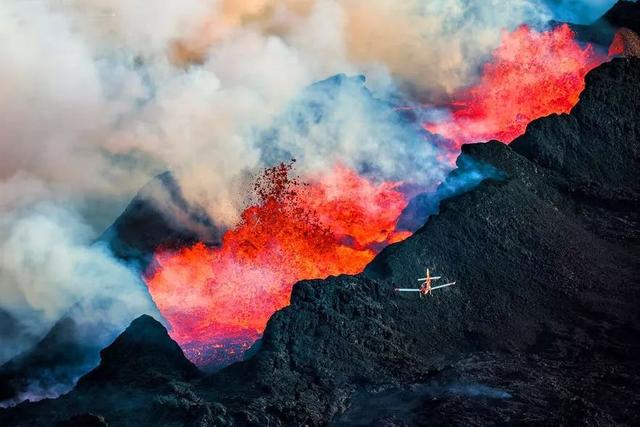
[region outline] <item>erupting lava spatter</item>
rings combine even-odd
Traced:
[[[336,274],[354,274],[361,271],[382,246],[406,237],[411,233],[395,231],[396,221],[407,203],[405,196],[397,189],[399,183],[391,182],[375,184],[344,167],[339,166],[302,184],[290,176],[291,165],[283,164],[266,170],[256,181],[255,190],[258,201],[242,213],[240,223],[224,235],[221,247],[213,248],[200,244],[173,252],[156,253],[155,265],[146,278],[151,296],[171,326],[171,335],[182,347],[189,358],[199,365],[222,365],[241,358],[243,350],[259,338],[270,316],[289,302],[292,285],[300,279],[322,278]]]
[[[458,95],[458,100],[452,103],[452,114],[446,121],[425,124],[425,129],[451,139],[459,146],[465,143],[479,142],[495,139],[508,143],[524,132],[528,123],[535,119],[554,113],[568,113],[577,102],[585,84],[584,78],[588,72],[606,60],[606,56],[597,54],[590,45],[583,47],[579,45],[572,30],[566,24],[548,31],[538,32],[527,26],[522,26],[510,33],[504,33],[500,46],[493,53],[492,60],[484,66],[480,81],[474,86]]]
[[[292,286],[296,281],[338,274],[352,274],[360,272],[382,247],[407,237],[411,233],[395,231],[396,222],[408,202],[394,181],[375,184],[344,167],[338,166],[303,183],[290,176],[291,166],[283,164],[267,170],[256,181],[257,202],[242,212],[240,223],[224,235],[222,245],[214,248],[199,244],[176,251],[156,253],[154,267],[146,276],[149,291],[162,314],[171,324],[171,335],[182,347],[188,357],[198,365],[222,366],[241,358],[244,351],[261,336],[267,321],[274,312],[288,304]],[[485,66],[479,83],[461,93],[451,107],[451,116],[443,122],[423,124],[428,131],[440,134],[454,141],[453,154],[463,143],[497,139],[508,143],[524,132],[529,121],[554,113],[569,112],[579,99],[586,73],[607,58],[594,52],[591,46],[582,47],[575,40],[575,36],[567,24],[548,31],[538,32],[526,26],[504,35],[490,62]]]

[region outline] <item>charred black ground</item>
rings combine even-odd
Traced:
[[[439,212],[409,239],[384,250],[361,275],[300,282],[294,288],[290,306],[274,314],[267,327],[260,349],[251,359],[202,378],[158,322],[147,316],[138,319],[103,353],[100,366],[84,377],[72,392],[58,399],[26,404],[0,411],[1,425],[50,425],[83,413],[84,419],[116,425],[354,425],[397,425],[523,423],[568,424],[638,424],[640,411],[640,320],[637,308],[640,301],[640,185],[637,174],[640,158],[640,59],[615,59],[588,74],[586,90],[570,115],[551,116],[531,123],[526,134],[509,146],[496,142],[464,146],[453,180],[470,161],[487,165],[501,172],[501,178],[486,180],[470,192],[443,200]],[[412,295],[395,295],[393,286],[414,282],[429,267],[459,283],[422,300]]]

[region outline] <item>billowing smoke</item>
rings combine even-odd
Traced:
[[[6,0],[0,3],[0,94],[0,315],[19,320],[20,333],[2,335],[0,362],[27,348],[62,316],[69,316],[100,346],[138,314],[155,310],[139,277],[92,240],[118,214],[126,200],[156,173],[171,169],[189,201],[204,208],[218,224],[235,225],[246,202],[247,174],[295,156],[299,174],[311,174],[339,162],[378,180],[402,180],[432,190],[452,167],[452,153],[435,140],[424,140],[383,102],[399,98],[438,99],[476,81],[480,66],[500,41],[501,33],[524,22],[540,26],[554,15],[543,0],[484,1],[462,0],[423,1],[419,0],[217,0],[168,0],[160,2],[137,0]],[[332,82],[344,87],[332,94],[308,85],[338,73],[366,74],[369,93],[360,78]]]
[[[367,74],[368,85],[381,96],[401,88],[435,95],[447,93],[476,79],[479,65],[499,42],[501,28],[511,29],[524,21],[539,24],[551,17],[543,4],[529,0],[516,0],[505,8],[501,1],[349,1],[311,0],[303,1],[269,0],[200,2],[172,0],[158,4],[141,1],[9,1],[0,6],[4,42],[0,48],[5,62],[0,75],[6,100],[0,107],[3,122],[0,177],[7,178],[19,171],[70,188],[76,193],[118,202],[109,208],[114,216],[123,201],[155,173],[168,169],[176,173],[188,197],[203,205],[217,220],[231,225],[237,218],[242,199],[238,179],[240,172],[263,166],[254,128],[266,126],[308,84],[339,72]],[[379,152],[369,151],[371,165],[384,156]],[[341,102],[348,109],[348,99]]]
[[[143,313],[156,313],[145,286],[136,273],[114,259],[105,247],[91,244],[94,233],[76,214],[52,202],[42,202],[22,208],[0,213],[0,234],[2,238],[0,245],[0,295],[0,310],[19,321],[23,335],[13,338],[7,337],[8,342],[1,346],[0,361],[4,361],[27,349],[34,342],[23,337],[42,337],[60,318],[67,317],[73,319],[83,337],[83,342],[97,346],[104,346],[134,318]]]

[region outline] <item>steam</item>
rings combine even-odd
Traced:
[[[19,174],[0,184],[0,312],[3,318],[11,323],[11,331],[2,331],[0,350],[0,364],[29,350],[61,319],[71,319],[73,326],[72,336],[59,337],[77,343],[78,347],[70,348],[65,344],[64,357],[78,362],[78,367],[62,360],[62,366],[38,367],[28,370],[27,384],[16,389],[18,395],[1,405],[15,404],[26,398],[33,400],[56,396],[70,389],[78,377],[93,367],[98,360],[98,350],[111,342],[132,319],[144,313],[154,314],[159,318],[158,313],[137,273],[113,258],[108,249],[92,242],[96,233],[77,213],[79,208],[68,193],[61,189]]]
[[[513,0],[507,8],[498,0],[483,1],[455,0],[425,2],[416,0],[396,1],[268,0],[203,2],[170,0],[157,4],[144,1],[10,0],[0,4],[0,25],[3,41],[0,52],[5,60],[0,79],[7,101],[0,106],[2,150],[0,176],[3,180],[21,171],[37,179],[61,185],[81,198],[87,195],[112,202],[110,211],[115,217],[123,202],[155,174],[168,169],[175,173],[188,198],[206,208],[219,223],[233,224],[243,203],[242,173],[265,166],[254,130],[267,126],[306,85],[339,72],[367,74],[368,84],[380,97],[400,89],[439,97],[475,80],[478,66],[499,41],[501,28],[511,29],[524,21],[539,25],[551,17],[546,6],[533,0]],[[368,164],[376,164],[386,153],[368,149]],[[317,161],[317,144],[307,144],[310,151],[302,154],[313,163]],[[353,141],[333,143],[348,157]],[[87,218],[99,227],[107,226],[106,219]],[[370,123],[363,119],[349,126],[361,125],[363,134]],[[349,111],[349,99],[342,99],[340,109]]]
[[[146,288],[134,272],[114,259],[106,248],[91,244],[93,232],[76,214],[50,202],[31,205],[27,211],[19,210],[0,214],[0,255],[0,293],[2,297],[0,309],[20,320],[23,330],[31,336],[42,337],[61,317],[71,317],[84,335],[82,341],[97,348],[105,345],[133,319],[143,313],[157,313],[147,293]],[[30,342],[15,342],[9,346],[3,345],[0,357],[4,360],[26,350]]]

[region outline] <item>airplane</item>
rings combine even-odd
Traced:
[[[418,288],[395,288],[395,292],[420,292],[420,298],[428,294],[431,294],[432,290],[438,289],[454,285],[456,284],[456,281],[452,282],[441,285],[431,287],[432,280],[433,281],[441,278],[441,276],[431,276],[429,268],[426,271],[426,277],[418,279],[418,282],[425,282]]]

